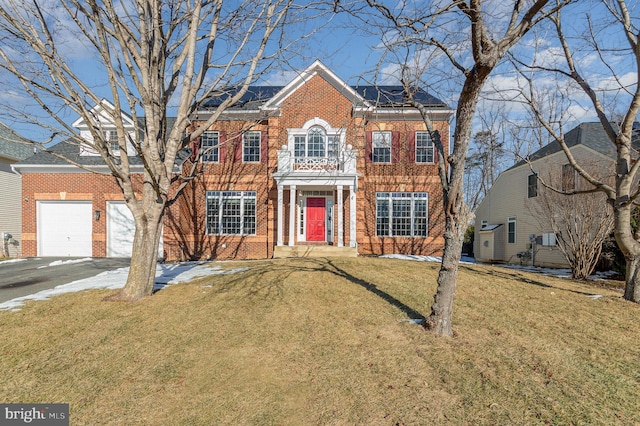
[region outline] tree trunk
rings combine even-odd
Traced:
[[[118,300],[125,300],[132,301],[137,300],[152,294],[155,281],[159,242],[162,234],[162,225],[164,214],[164,209],[162,204],[154,204],[151,212],[144,213],[140,219],[136,219],[136,227],[130,269],[125,286],[122,290],[111,298]]]
[[[625,288],[624,299],[637,303],[640,303],[640,256],[630,256],[626,258],[626,267]]]
[[[635,240],[631,226],[631,221],[632,205],[628,203],[624,204],[618,204],[614,206],[614,213],[615,229],[614,233],[618,246],[625,256],[626,262],[626,271],[624,299],[640,304],[640,244]],[[618,193],[623,192],[618,184]],[[629,188],[621,188],[625,191]]]
[[[438,334],[448,336],[453,336],[452,319],[454,298],[457,285],[457,280],[458,266],[463,244],[464,234],[459,228],[459,222],[452,218],[448,218],[444,235],[445,242],[442,262],[437,281],[438,285],[430,315],[426,321],[426,328]]]

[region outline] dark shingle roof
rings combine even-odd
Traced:
[[[48,148],[52,153],[39,150],[36,154],[19,162],[18,165],[68,165],[71,163],[65,159],[66,158],[72,162],[87,166],[95,166],[106,165],[100,155],[80,155],[80,147],[77,141],[71,139],[67,139]],[[141,164],[139,158],[135,157],[130,157],[131,164]],[[63,159],[51,153],[59,154]]]
[[[569,148],[581,144],[611,158],[616,158],[616,150],[615,146],[608,137],[600,122],[587,122],[580,124],[566,133],[564,136],[565,142]],[[557,141],[554,141],[531,154],[528,158],[529,161],[534,161],[563,150]],[[634,132],[633,145],[636,149],[640,149],[640,138]],[[518,167],[526,163],[526,160],[521,160],[509,169]]]
[[[69,165],[70,163],[63,158],[66,158],[73,162],[86,166],[95,166],[106,165],[100,155],[80,155],[80,145],[76,139],[68,139],[48,148],[48,150],[63,157],[61,158],[48,152],[40,151],[33,155],[19,162],[18,165]],[[188,150],[183,150],[177,155],[176,162],[179,164],[190,155]],[[139,157],[135,156],[129,156],[129,162],[133,165],[141,165],[142,163]],[[167,127],[171,128],[175,121],[175,117],[167,117]],[[142,128],[144,125],[144,118],[139,118],[139,122]]]
[[[28,139],[24,138],[16,133],[3,123],[0,123],[0,157],[6,157],[15,160],[21,160],[32,155],[34,151],[34,146]]]
[[[380,107],[395,107],[407,104],[407,98],[404,90],[402,86],[352,86],[353,90],[366,100]],[[255,110],[268,101],[285,87],[283,86],[250,86],[247,91],[243,96],[231,109]],[[415,100],[426,106],[442,108],[449,108],[444,102],[431,95],[421,88],[417,88],[413,95]],[[224,100],[238,92],[239,88],[230,88],[211,95],[203,104],[203,108],[214,108],[220,105]]]

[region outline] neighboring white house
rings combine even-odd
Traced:
[[[540,183],[536,176],[561,175],[564,180],[569,173],[576,183],[576,176],[558,142],[554,141],[531,155],[527,161],[521,161],[499,175],[495,183],[479,206],[476,212],[474,247],[475,259],[481,262],[520,263],[551,267],[568,267],[567,262],[556,244],[556,236],[547,220],[539,212],[535,204],[539,202],[538,192]],[[583,164],[588,163],[597,167],[608,167],[615,155],[615,147],[608,139],[600,123],[582,123],[565,134],[565,140],[577,162]]]
[[[4,124],[0,122],[0,250],[0,257],[16,257],[21,256],[22,201],[21,176],[12,170],[11,165],[33,154],[33,147],[28,140],[18,135]]]

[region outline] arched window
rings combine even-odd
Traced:
[[[338,156],[339,136],[337,135],[327,135],[326,131],[321,127],[312,127],[307,133],[306,135],[296,135],[294,138],[294,149],[296,158],[334,158]]]
[[[300,170],[305,169],[314,170],[318,168],[323,169],[335,169],[338,165],[338,161],[341,143],[344,143],[345,134],[344,129],[336,128],[332,128],[329,123],[319,118],[310,119],[302,128],[295,128],[287,129],[289,141],[289,149],[293,148],[296,169]]]

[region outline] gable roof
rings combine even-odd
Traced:
[[[100,155],[81,155],[81,146],[82,142],[77,139],[71,138],[60,142],[48,148],[48,152],[40,150],[35,154],[18,162],[14,166],[21,171],[31,166],[64,166],[76,168],[76,166],[68,162],[71,161],[80,165],[90,167],[106,167],[105,163]],[[189,155],[188,149],[184,149],[177,153],[176,165],[181,164]],[[132,166],[141,166],[143,161],[136,155],[129,155],[129,161]],[[175,120],[175,117],[167,117],[167,127],[171,128]],[[138,119],[140,126],[144,127],[144,117]]]
[[[566,145],[570,148],[579,145],[585,146],[605,156],[612,158],[616,158],[616,147],[609,139],[600,122],[586,122],[580,124],[566,133],[564,136]],[[510,170],[521,166],[527,163],[527,161],[534,161],[562,151],[560,144],[556,141],[553,141],[530,155],[524,160],[518,162],[507,170]],[[634,131],[634,135],[632,144],[636,149],[640,149],[640,139]]]
[[[19,135],[3,123],[0,122],[0,157],[4,157],[13,160],[21,160],[34,154],[34,146],[31,141]]]
[[[300,73],[289,83],[285,86],[249,86],[248,90],[237,103],[227,109],[232,110],[270,110],[277,109],[283,101],[315,75],[319,75],[340,92],[356,106],[366,108],[377,108],[407,106],[407,96],[403,87],[390,85],[382,86],[369,85],[359,86],[350,86],[338,77],[321,62],[317,60],[309,67]],[[208,97],[201,106],[205,109],[212,109],[218,107],[226,99],[238,93],[240,87],[232,87],[219,90]],[[451,109],[448,105],[439,99],[431,95],[422,88],[416,88],[413,94],[415,100],[428,107],[446,110]]]

